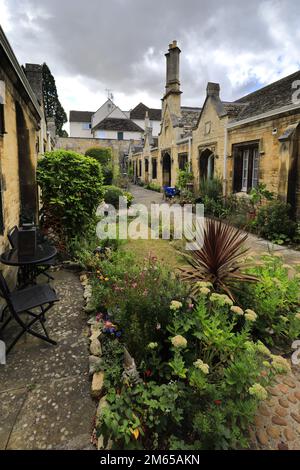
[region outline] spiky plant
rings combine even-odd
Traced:
[[[236,228],[217,220],[210,219],[206,219],[202,234],[203,238],[203,244],[201,248],[196,245],[194,250],[184,254],[184,256],[188,263],[189,267],[180,268],[182,278],[192,284],[192,294],[196,296],[199,292],[198,282],[203,281],[212,283],[214,289],[225,293],[234,301],[234,296],[232,290],[237,282],[254,282],[259,281],[257,277],[247,274],[240,269],[250,266],[245,264],[244,258],[249,249],[245,245],[248,235]]]

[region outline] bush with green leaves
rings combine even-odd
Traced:
[[[277,244],[283,244],[292,240],[296,232],[297,225],[291,217],[291,209],[290,205],[278,200],[274,200],[258,209],[254,226],[259,235]]]
[[[112,153],[112,149],[110,148],[106,148],[92,147],[86,151],[85,155],[91,158],[95,159],[101,164],[103,177],[103,181],[104,185],[111,185],[113,180],[113,174]]]
[[[185,450],[238,449],[247,447],[249,439],[248,432],[260,402],[268,397],[266,388],[272,381],[276,374],[290,371],[289,362],[279,356],[275,356],[260,342],[254,343],[251,338],[251,332],[256,318],[255,313],[233,305],[228,296],[211,293],[210,288],[204,286],[197,307],[192,308],[177,300],[170,303],[169,323],[162,327],[167,331],[163,341],[152,342],[144,346],[149,353],[149,358],[144,358],[146,373],[141,373],[141,382],[137,384],[125,382],[118,386],[118,390],[109,390],[107,397],[107,405],[98,417],[96,432],[104,437],[104,444],[111,440],[114,449]]]
[[[127,199],[128,206],[130,206],[133,200],[133,197],[131,193],[127,192],[120,188],[116,186],[111,185],[109,186],[105,186],[104,189],[104,199],[105,203],[112,205],[115,209],[119,209],[119,198],[122,197]]]
[[[145,189],[151,190],[157,192],[161,192],[161,188],[158,184],[152,183],[148,183],[145,187]]]
[[[239,303],[243,305],[247,304],[256,311],[258,316],[255,326],[255,335],[271,346],[276,346],[285,349],[290,349],[293,340],[299,339],[300,333],[300,302],[299,298],[300,284],[300,274],[291,275],[291,267],[283,263],[280,257],[267,254],[262,256],[261,263],[246,271],[251,275],[255,275],[259,278],[259,282],[254,284],[240,285],[240,292],[238,296]]]
[[[87,156],[95,159],[104,167],[112,163],[112,150],[111,148],[93,147],[91,148],[90,148],[85,152],[85,156]]]
[[[183,170],[178,169],[178,173],[176,187],[177,187],[181,190],[187,189],[188,185],[188,184],[193,183],[194,177],[192,172],[189,167],[189,164],[187,163],[184,168]]]
[[[90,224],[95,222],[95,217],[97,208],[103,198],[102,172],[99,163],[92,158],[86,157],[71,151],[61,150],[46,153],[38,162],[37,175],[37,181],[42,191],[41,194],[43,209],[43,217],[46,228],[57,229],[66,240],[84,233],[87,228]]]
[[[169,306],[172,299],[177,298],[181,300],[186,298],[187,288],[169,270],[160,265],[155,257],[150,256],[146,258],[142,264],[136,264],[134,256],[122,252],[112,253],[112,257],[101,262],[98,272],[93,282],[93,304],[96,311],[107,311],[113,321],[118,323],[125,332],[123,338],[127,345],[130,352],[139,364],[145,357],[147,343],[158,341],[162,342],[166,331],[166,326],[170,319],[170,313]]]

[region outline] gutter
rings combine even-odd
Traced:
[[[39,116],[42,120],[42,114],[40,106],[34,93],[27,79],[25,74],[22,69],[13,51],[3,30],[0,25],[0,44],[4,50],[4,51],[19,79],[21,83],[26,91],[28,96]]]
[[[227,129],[231,129],[242,126],[242,125],[250,123],[267,118],[282,114],[295,110],[300,109],[300,102],[299,104],[283,106],[283,107],[273,110],[245,119],[238,121],[234,121],[228,124],[227,125]]]
[[[228,124],[226,123],[224,127],[224,158],[223,177],[223,196],[226,197],[227,193],[227,161],[228,153],[227,155],[228,137]]]

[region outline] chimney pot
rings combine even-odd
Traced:
[[[212,96],[219,97],[220,93],[220,85],[217,83],[208,82],[207,87],[207,96]]]

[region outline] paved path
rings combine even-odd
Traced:
[[[268,252],[271,252],[275,254],[281,254],[286,263],[291,265],[295,265],[300,264],[300,251],[291,250],[285,247],[274,244],[249,233],[247,244],[250,250],[249,255],[256,255]],[[163,194],[148,190],[138,186],[131,185],[130,190],[134,197],[134,203],[138,203],[143,204],[150,208],[151,203],[163,203]]]
[[[90,441],[95,405],[90,396],[90,386],[88,374],[88,333],[86,325],[86,317],[82,309],[83,305],[82,287],[77,276],[70,272],[60,271],[55,273],[55,287],[61,300],[49,313],[47,324],[49,335],[58,341],[58,346],[54,347],[29,336],[21,340],[8,357],[6,366],[0,366],[0,450],[36,449],[91,449]]]

